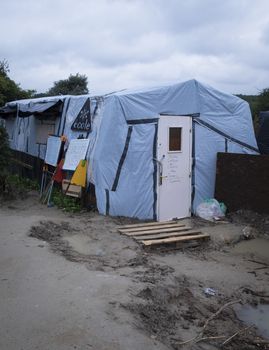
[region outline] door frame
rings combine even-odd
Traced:
[[[156,200],[154,199],[155,212],[154,219],[158,221],[160,212],[160,181],[161,181],[160,177],[162,170],[162,164],[158,157],[158,136],[160,127],[159,122],[162,116],[167,117],[171,116],[169,117],[189,118],[189,134],[190,132],[189,141],[189,167],[188,165],[189,171],[189,182],[188,180],[189,188],[189,215],[190,217],[192,212],[193,194],[193,185],[194,187],[193,180],[193,144],[194,140],[193,125],[193,115],[174,115],[160,114],[160,116],[156,130],[154,140],[154,162],[155,184],[154,184]],[[182,150],[178,151],[174,151],[176,152],[182,153]],[[166,132],[167,132],[169,136],[169,127]],[[174,153],[172,151],[169,153]]]

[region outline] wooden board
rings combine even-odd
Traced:
[[[166,228],[162,228],[151,230],[147,230],[135,232],[131,232],[123,230],[120,230],[118,231],[128,236],[134,236],[151,234],[162,233],[174,232],[181,231],[186,231],[190,229],[191,229],[191,227],[187,227],[186,226],[182,227]]]
[[[63,193],[69,196],[71,196],[77,198],[81,198],[82,194],[82,188],[81,186],[73,185],[72,183],[71,185],[69,180],[63,180],[62,183],[62,187]]]
[[[186,225],[182,224],[158,224],[160,225],[138,227],[131,228],[120,228],[118,229],[122,232],[135,232],[147,230],[153,230],[161,228],[172,228],[183,227]]]
[[[23,167],[24,167],[31,170],[34,169],[32,168],[34,167],[29,164],[23,162],[17,159],[13,158],[11,158],[11,162],[14,162],[22,166]]]
[[[163,244],[170,243],[178,242],[182,242],[192,240],[209,238],[209,235],[207,234],[199,234],[197,235],[188,236],[178,237],[166,238],[162,239],[146,240],[142,241],[142,243],[146,246]]]
[[[179,221],[169,222],[158,223],[154,222],[142,224],[130,225],[122,226],[118,228],[118,232],[134,239],[145,246],[151,246],[162,245],[171,246],[171,244],[176,243],[177,248],[183,245],[188,246],[195,244],[195,245],[199,245],[198,241],[204,239],[209,238],[209,235],[198,230],[193,229]]]
[[[200,234],[201,232],[202,231],[189,230],[191,231],[187,231],[168,233],[163,233],[151,235],[135,236],[133,238],[140,241],[147,240],[157,239],[173,237],[182,236],[189,236],[195,234]]]

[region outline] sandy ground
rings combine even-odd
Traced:
[[[40,204],[36,193],[30,193],[27,199],[2,203],[0,207],[0,349],[18,350],[45,349],[159,349],[219,349],[221,345],[225,349],[269,349],[267,335],[254,327],[250,327],[237,318],[235,311],[239,314],[243,305],[269,305],[269,244],[266,218],[261,222],[260,218],[231,217],[234,223],[212,224],[192,219],[185,222],[210,234],[211,241],[197,247],[174,250],[146,250],[130,238],[117,233],[117,226],[134,222],[130,219],[106,217],[89,212],[72,215]],[[217,292],[215,296],[208,297],[203,290],[209,286]],[[255,238],[248,240],[243,240],[243,231]],[[264,328],[266,333],[266,320]]]

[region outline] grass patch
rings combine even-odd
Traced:
[[[61,190],[57,189],[54,188],[53,190],[51,202],[52,200],[53,204],[57,206],[58,208],[62,209],[67,212],[71,212],[75,213],[76,212],[80,212],[82,209],[81,203],[81,199],[77,198],[70,197],[63,194]]]
[[[17,175],[9,174],[5,177],[5,183],[3,188],[2,195],[5,199],[15,199],[22,198],[22,199],[26,197],[28,192],[34,190],[39,190],[39,185],[37,181],[34,181],[27,178],[23,178]]]

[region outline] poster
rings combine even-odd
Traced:
[[[89,139],[74,139],[72,140],[71,140],[68,148],[66,153],[65,160],[63,168],[63,170],[67,170],[74,171],[79,163],[79,161],[85,159],[87,152],[89,144]]]
[[[72,130],[77,131],[87,131],[87,132],[91,131],[91,122],[90,103],[90,99],[88,98],[80,111],[78,115],[73,123],[71,127]]]
[[[62,142],[60,137],[54,136],[49,136],[47,140],[47,145],[45,159],[45,163],[53,166],[57,166],[58,161]]]

